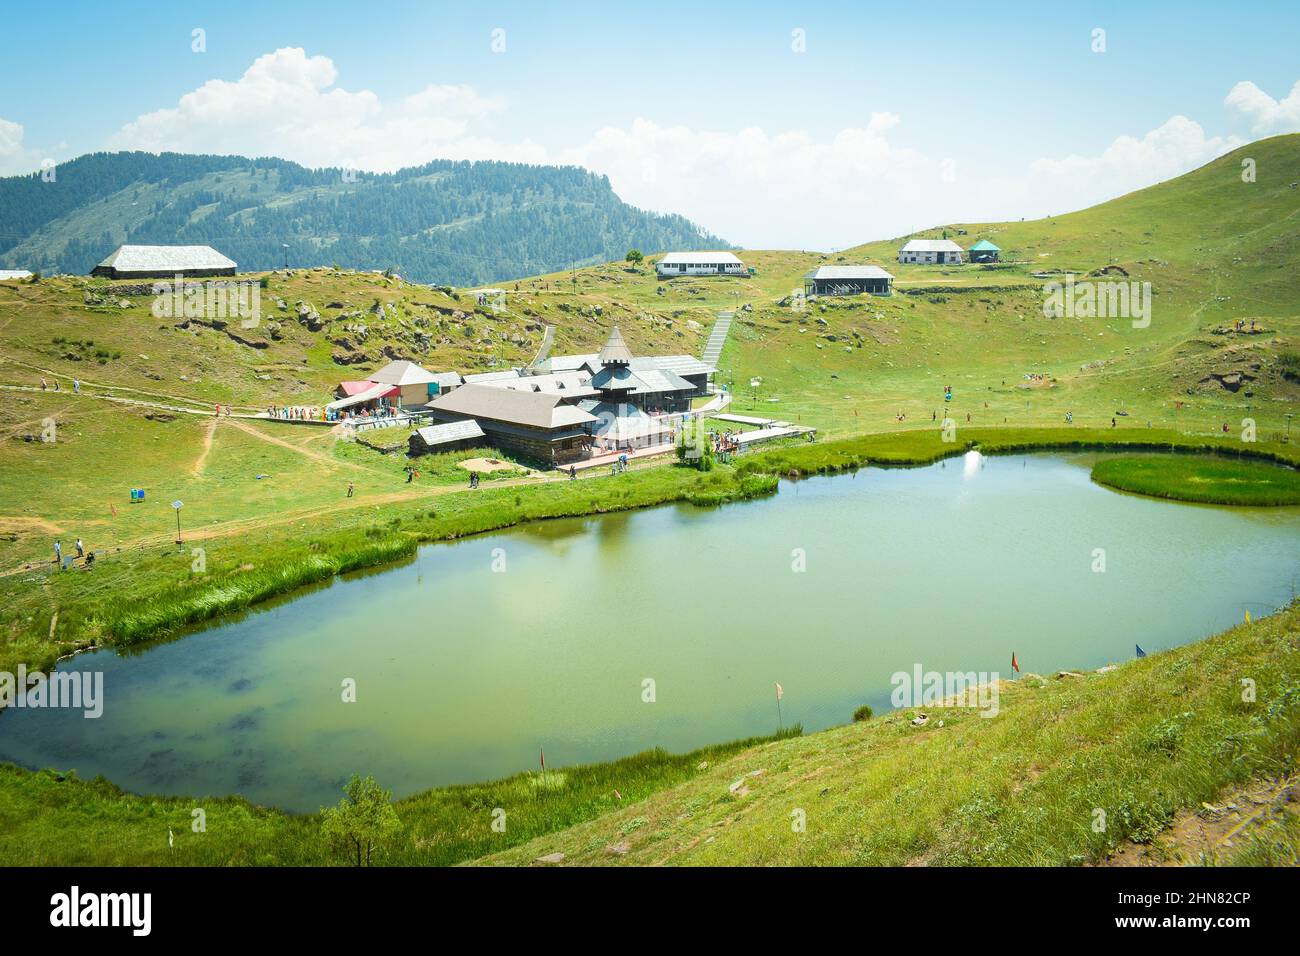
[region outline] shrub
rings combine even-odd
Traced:
[[[852,718],[854,722],[860,722],[868,720],[874,716],[872,708],[868,705],[864,704],[855,709]]]
[[[1289,380],[1300,381],[1300,352],[1290,351],[1280,352],[1277,358],[1277,363],[1283,377]]]

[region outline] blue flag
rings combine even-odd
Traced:
[[[1136,654],[1137,658],[1143,658],[1147,656],[1146,652],[1138,645],[1135,644]]]

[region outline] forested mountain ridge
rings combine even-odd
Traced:
[[[620,258],[630,248],[654,250],[720,248],[728,244],[680,216],[643,211],[621,201],[605,177],[580,168],[440,160],[384,175],[330,168],[314,170],[277,158],[120,152],[90,154],[56,166],[52,179],[35,174],[0,179],[0,267],[85,274],[121,243],[211,245],[237,262],[241,271],[265,270],[285,265],[336,264],[350,269],[394,269],[412,281],[470,285]]]

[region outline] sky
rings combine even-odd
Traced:
[[[280,156],[307,165],[386,171],[441,158],[577,164],[607,175],[620,197],[642,208],[683,214],[730,242],[752,248],[835,249],[945,223],[1033,218],[1084,207],[1180,174],[1255,139],[1300,130],[1300,2],[997,3],[744,2],[626,4],[573,2],[484,3],[229,0],[219,3],[46,1],[7,21],[0,39],[0,175],[24,173],[92,151],[128,149]]]

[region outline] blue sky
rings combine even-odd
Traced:
[[[581,163],[608,174],[620,194],[639,205],[686,213],[729,239],[751,245],[831,247],[961,218],[1017,218],[1083,205],[1191,168],[1245,141],[1300,128],[1299,58],[1300,3],[1063,4],[689,3],[678,4],[251,2],[220,3],[116,3],[44,2],[0,38],[0,172],[14,173],[97,149],[127,147],[281,155],[307,164],[381,169],[443,156]],[[191,50],[193,29],[204,30],[205,52]],[[1105,29],[1105,52],[1093,52],[1095,28]]]

